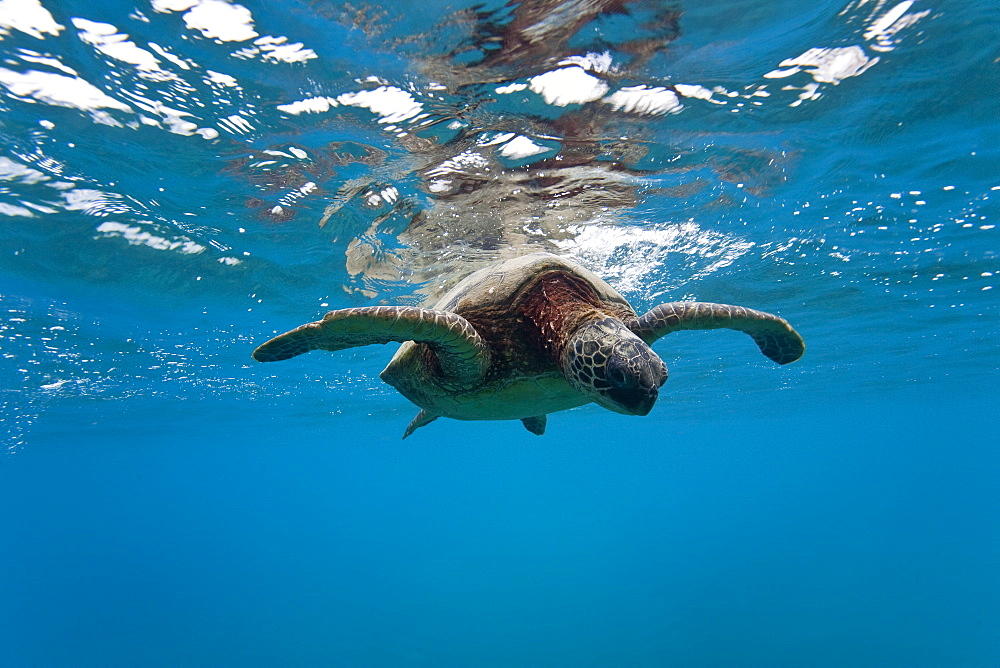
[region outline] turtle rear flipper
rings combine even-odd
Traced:
[[[308,323],[271,339],[257,348],[251,356],[259,362],[281,361],[317,349],[336,351],[365,345],[412,341],[425,343],[435,352],[443,376],[453,384],[470,386],[481,380],[489,363],[488,347],[473,326],[464,318],[452,312],[405,306],[377,306],[344,309],[328,312],[321,321]]]
[[[674,302],[659,305],[629,324],[630,329],[648,344],[671,332],[681,330],[712,329],[726,328],[744,332],[752,337],[763,354],[779,364],[787,364],[798,360],[805,352],[805,344],[802,338],[786,320],[772,314],[738,306],[697,302]]]
[[[429,413],[425,409],[421,409],[408,426],[403,434],[402,439],[405,439],[413,433],[416,429],[426,425],[435,420],[440,416]]]
[[[521,420],[526,429],[533,434],[540,436],[544,434],[546,426],[547,416],[543,414],[544,415],[522,418]]]

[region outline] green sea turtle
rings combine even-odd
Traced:
[[[256,349],[252,358],[264,362],[284,360],[315,349],[334,351],[377,343],[404,342],[379,377],[421,408],[403,436],[441,416],[464,420],[520,420],[533,434],[544,434],[546,414],[593,402],[622,414],[645,415],[650,411],[667,376],[667,367],[649,346],[664,335],[677,330],[729,328],[750,334],[764,355],[782,365],[795,361],[804,353],[804,341],[786,321],[774,315],[737,306],[691,302],[661,303],[640,318],[623,297],[598,276],[572,261],[546,253],[536,253],[490,265],[466,277],[430,309],[405,306],[360,307],[331,311],[323,318],[273,338]]]

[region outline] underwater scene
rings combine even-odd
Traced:
[[[991,666],[1000,664],[1000,151],[1000,14],[992,0],[531,0],[347,2],[320,0],[0,0],[0,666]]]

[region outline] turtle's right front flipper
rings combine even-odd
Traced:
[[[410,341],[425,343],[436,353],[443,374],[455,381],[472,384],[481,379],[489,362],[489,352],[487,346],[473,326],[464,318],[452,312],[404,306],[377,306],[344,309],[328,312],[321,321],[308,323],[267,341],[253,352],[253,358],[260,362],[280,361],[317,349],[332,351],[373,344]]]

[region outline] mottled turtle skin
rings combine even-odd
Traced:
[[[260,346],[252,355],[259,361],[278,361],[315,349],[336,350],[373,343],[403,342],[379,377],[422,409],[403,436],[441,416],[464,420],[521,420],[532,433],[543,434],[546,414],[594,402],[622,414],[646,415],[652,407],[667,376],[666,366],[648,345],[665,334],[680,329],[732,328],[749,333],[765,355],[782,365],[799,358],[805,349],[801,337],[782,319],[766,313],[729,305],[683,302],[659,305],[640,318],[622,296],[595,274],[571,260],[546,253],[537,253],[496,263],[469,275],[430,309],[398,306],[364,307],[331,311],[323,320],[301,326]]]

